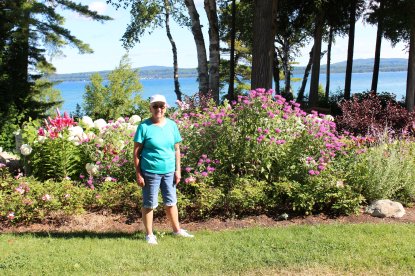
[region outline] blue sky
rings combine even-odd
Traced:
[[[104,0],[84,0],[80,2],[103,14],[111,16],[114,20],[103,23],[95,22],[66,11],[62,13],[66,18],[65,26],[77,37],[89,45],[94,50],[94,54],[79,54],[76,49],[68,47],[63,48],[64,56],[53,57],[52,62],[56,66],[58,74],[106,70],[112,70],[118,65],[121,58],[125,53],[120,40],[130,20],[129,11],[121,9],[117,11],[111,6],[106,4]],[[133,67],[139,67],[155,65],[172,66],[172,57],[171,46],[164,29],[156,29],[150,35],[146,34],[137,45],[128,52]],[[179,68],[197,68],[197,58],[195,46],[191,31],[187,28],[183,28],[172,22],[172,34],[177,44]],[[354,58],[373,58],[376,32],[376,28],[359,21],[356,26],[356,33]],[[407,58],[407,53],[403,44],[398,44],[393,48],[389,42],[385,40],[382,43],[382,49],[381,58]],[[347,37],[343,38],[337,37],[332,50],[332,62],[344,61],[347,57]],[[208,41],[208,25],[203,6],[203,0],[195,0],[202,21],[205,41]],[[308,60],[311,45],[307,45],[302,50],[302,54],[295,59],[301,65],[305,65]],[[325,56],[321,62],[325,65]],[[322,45],[324,51],[327,45]]]

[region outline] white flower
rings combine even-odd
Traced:
[[[141,117],[137,115],[132,115],[129,119],[129,123],[132,124],[136,124],[141,121]]]
[[[42,144],[46,141],[47,137],[45,136],[38,136],[37,141],[41,144]]]
[[[3,152],[3,148],[1,146],[0,149],[0,153]]]
[[[21,131],[20,129],[17,130],[12,133],[15,135],[20,135]]]
[[[330,115],[325,115],[324,120],[329,121],[334,121],[334,117]]]
[[[95,128],[99,128],[97,129],[102,130],[107,124],[105,120],[103,119],[98,119],[94,121],[94,124]]]
[[[98,166],[94,164],[90,163],[87,163],[85,167],[89,175],[96,175],[98,172]]]
[[[72,126],[68,128],[69,131],[69,135],[72,136],[80,138],[83,138],[83,134],[84,134],[82,127],[78,126]]]
[[[94,127],[94,123],[92,119],[93,118],[91,118],[88,116],[83,116],[81,120],[81,123],[89,128],[93,128]]]
[[[96,137],[95,133],[91,132],[87,132],[89,133],[86,133],[86,137],[90,140],[94,140],[97,136]]]
[[[9,212],[7,216],[7,217],[9,220],[13,220],[15,217],[15,216],[14,212]]]
[[[110,182],[114,179],[112,177],[108,176],[104,179],[104,182]]]
[[[98,137],[95,139],[96,144],[103,145],[104,144],[104,140],[102,138]]]
[[[22,155],[27,156],[31,154],[32,150],[33,149],[29,146],[31,145],[25,144],[24,144],[20,147],[20,151]]]
[[[125,146],[125,145],[124,141],[120,140],[119,140],[115,142],[115,148],[119,150],[122,150]]]
[[[44,194],[46,195],[42,196],[42,200],[45,201],[50,201],[52,197],[48,194]]]
[[[125,123],[125,119],[123,117],[119,117],[116,121],[120,123]]]

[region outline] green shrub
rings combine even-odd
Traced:
[[[265,181],[259,181],[253,178],[236,178],[233,187],[227,196],[227,201],[230,208],[231,213],[238,215],[258,215],[265,212],[266,206],[266,189],[269,184]]]
[[[351,164],[350,169],[352,173],[349,174],[347,181],[352,185],[355,190],[363,195],[367,202],[379,199],[388,199],[397,200],[406,203],[414,202],[415,196],[415,146],[413,142],[395,140],[390,142],[384,141],[369,148],[356,157],[355,162]]]

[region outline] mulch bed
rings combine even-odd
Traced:
[[[264,215],[247,217],[239,219],[225,219],[215,218],[203,221],[191,222],[185,222],[180,225],[190,231],[196,231],[205,230],[218,231],[232,229],[237,229],[260,226],[263,227],[281,227],[295,225],[310,225],[323,224],[348,223],[415,223],[415,207],[405,208],[406,214],[401,218],[378,218],[365,214],[362,209],[360,214],[347,216],[331,217],[322,214],[317,215],[290,217],[286,220],[278,220]],[[48,232],[60,232],[64,233],[73,232],[86,232],[107,233],[111,232],[124,233],[132,233],[143,230],[141,218],[131,219],[121,215],[94,213],[87,213],[87,214],[65,217],[60,217],[50,218],[41,223],[11,225],[4,223],[0,223],[0,233],[25,233]],[[157,231],[170,231],[170,227],[168,222],[165,218],[155,219],[154,228]]]

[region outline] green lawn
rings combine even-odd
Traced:
[[[190,274],[194,275],[247,274],[268,275],[272,274],[339,275],[349,274],[380,275],[415,275],[415,224],[337,224],[331,225],[278,227],[274,228],[255,228],[217,232],[203,231],[195,233],[196,239],[176,238],[167,233],[159,233],[159,246],[150,246],[145,243],[142,233],[130,234],[113,233],[107,234],[94,233],[28,234],[0,234],[0,275],[135,275],[139,274],[178,275]]]

